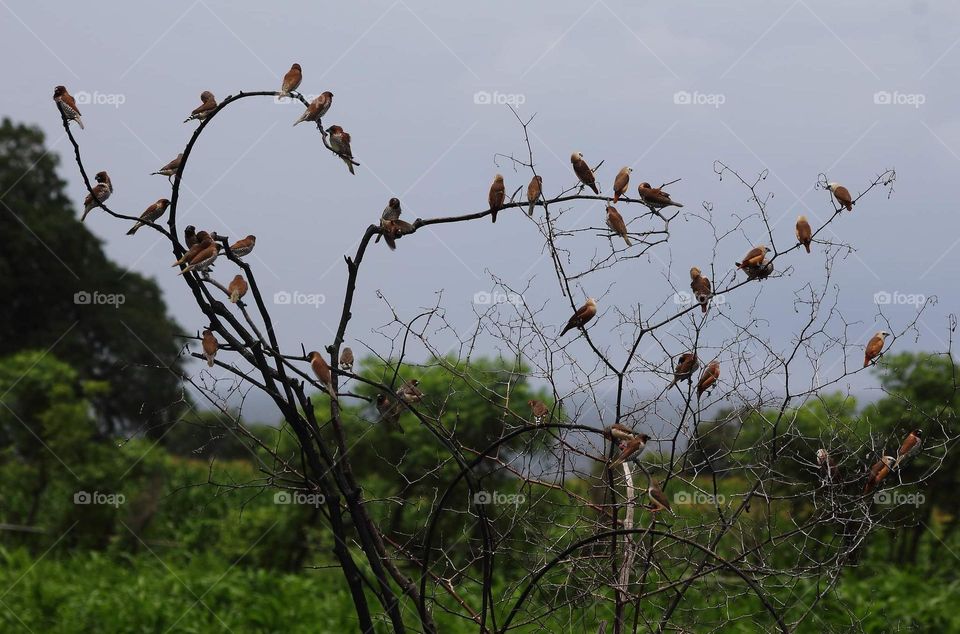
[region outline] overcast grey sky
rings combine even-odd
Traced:
[[[180,221],[238,236],[258,235],[253,261],[266,296],[281,292],[325,295],[323,305],[276,305],[273,315],[284,345],[317,349],[330,341],[339,316],[346,272],[343,260],[391,196],[400,196],[408,219],[482,210],[494,172],[504,173],[509,193],[530,179],[494,154],[525,152],[521,130],[505,105],[478,103],[478,92],[518,103],[522,115],[538,114],[531,129],[538,168],[549,196],[573,183],[569,154],[581,150],[591,164],[606,161],[597,177],[607,191],[619,166],[634,166],[633,183],[683,179],[669,190],[693,212],[710,200],[718,230],[726,231],[752,210],[744,190],[712,173],[715,158],[749,176],[767,168],[771,215],[782,247],[791,244],[795,215],[806,212],[814,226],[831,212],[826,193],[812,188],[820,171],[858,193],[887,167],[899,174],[892,200],[877,190],[833,227],[837,238],[857,248],[834,271],[851,337],[864,341],[882,326],[873,297],[878,292],[940,297],[905,348],[945,349],[947,315],[957,310],[956,286],[946,281],[960,265],[960,226],[952,196],[960,160],[956,78],[960,69],[960,7],[952,3],[831,2],[635,3],[607,0],[559,3],[430,3],[413,0],[349,3],[220,1],[71,3],[0,0],[4,86],[0,113],[44,128],[53,151],[70,152],[51,95],[57,83],[91,96],[82,109],[87,130],[77,132],[88,170],[108,169],[116,187],[111,208],[135,214],[169,191],[165,178],[147,175],[180,152],[196,124],[181,123],[206,89],[220,98],[240,90],[274,90],[292,61],[302,64],[306,95],[330,90],[337,96],[324,124],[340,124],[350,132],[360,167],[352,178],[308,126],[290,127],[303,108],[266,99],[240,101],[215,119],[193,153],[181,194]],[[527,299],[560,326],[569,315],[535,224],[514,210],[493,225],[485,221],[425,229],[389,252],[382,243],[367,251],[348,339],[381,343],[370,331],[391,318],[377,290],[407,319],[443,291],[448,320],[466,330],[473,322],[473,294],[493,288],[489,272],[520,288],[533,279]],[[610,291],[604,305],[658,304],[671,292],[667,277],[685,289],[689,265],[711,266],[711,236],[701,222],[677,220],[669,246],[585,281],[578,300]],[[169,248],[149,230],[128,238],[125,226],[95,211],[86,222],[120,264],[158,279],[173,314],[190,331],[205,326],[182,281],[171,272]],[[790,254],[791,275],[766,291],[753,316],[765,319],[766,334],[786,348],[796,319],[792,294],[809,280],[823,282],[822,248],[810,255]],[[713,264],[721,274],[765,235],[756,221],[723,243]],[[609,249],[609,241],[585,231],[567,243],[583,259]],[[582,202],[565,219],[602,227],[603,204]],[[75,166],[66,155],[62,171],[79,206],[86,193]],[[884,306],[895,326],[915,316],[915,305]],[[706,336],[728,337],[727,325],[710,326]],[[747,314],[756,290],[749,289],[739,308]]]

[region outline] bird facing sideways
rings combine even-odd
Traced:
[[[632,245],[625,222],[622,216],[614,206],[608,205],[606,209],[606,224],[612,231],[624,239],[625,243],[629,247]]]
[[[329,365],[320,352],[316,351],[311,351],[307,357],[311,365],[312,369],[320,384],[326,389],[328,393],[334,401],[338,400],[337,395],[334,389],[332,381],[332,373]]]
[[[828,184],[828,188],[832,193],[834,197],[839,204],[841,208],[844,208],[848,211],[852,211],[853,207],[856,203],[852,198],[848,189],[836,182],[832,182]]]
[[[597,301],[593,298],[588,298],[583,306],[580,307],[570,318],[565,326],[559,334],[558,338],[563,336],[568,331],[575,328],[582,328],[596,315],[597,309]]]
[[[127,235],[134,235],[136,231],[147,223],[151,223],[160,218],[166,211],[170,203],[169,199],[161,198],[146,208],[146,209],[141,215],[139,220],[127,233]]]
[[[53,99],[67,121],[74,121],[79,125],[80,129],[85,129],[80,116],[81,114],[73,97],[64,86],[58,84],[55,88]]]
[[[599,190],[594,173],[584,159],[582,153],[574,152],[571,156],[571,161],[574,171],[582,185],[590,188],[595,194],[599,195]]]
[[[211,91],[203,91],[200,96],[201,104],[191,112],[190,116],[184,120],[184,123],[194,120],[205,121],[216,109],[218,104],[215,97]]]
[[[886,331],[878,331],[868,342],[865,348],[863,368],[866,367],[873,363],[881,353],[885,343],[885,337],[891,334]]]

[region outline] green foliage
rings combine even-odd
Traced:
[[[168,315],[157,284],[108,260],[99,242],[77,218],[74,201],[82,201],[87,192],[79,191],[67,195],[65,182],[55,173],[60,159],[45,148],[43,134],[36,128],[14,124],[7,118],[0,125],[0,192],[4,192],[0,208],[0,234],[5,240],[0,256],[0,344],[0,357],[25,349],[51,350],[80,374],[81,379],[103,381],[122,388],[107,394],[90,394],[105,430],[142,429],[157,438],[185,407],[176,374],[181,368],[175,334],[183,331]],[[123,296],[123,304],[77,303],[78,292]],[[87,222],[104,221],[94,211]]]

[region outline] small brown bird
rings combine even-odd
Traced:
[[[219,254],[221,246],[210,239],[203,248],[190,260],[188,265],[177,274],[182,275],[190,271],[195,271],[206,274],[209,268],[213,265]]]
[[[648,182],[643,182],[638,187],[638,194],[642,201],[649,206],[659,209],[669,206],[683,207],[683,204],[673,201],[668,193],[663,191],[659,188],[653,188]]]
[[[145,211],[141,214],[140,219],[127,233],[127,235],[134,235],[138,229],[148,223],[152,223],[163,215],[169,206],[170,201],[164,198],[160,198],[154,203],[147,207]]]
[[[550,411],[542,401],[538,400],[529,400],[527,403],[531,410],[533,418],[533,424],[538,425],[544,423],[549,415]]]
[[[839,468],[835,461],[824,448],[819,448],[816,453],[817,465],[824,471],[826,483],[835,483],[839,482],[840,478]]]
[[[606,224],[612,231],[622,237],[628,247],[632,245],[632,243],[629,237],[626,225],[622,216],[614,206],[610,205],[606,207]]]
[[[797,220],[796,225],[796,236],[799,243],[805,247],[807,253],[812,252],[810,247],[812,240],[812,229],[805,215],[800,215]]]
[[[912,456],[920,450],[922,442],[922,430],[916,428],[907,435],[898,451],[898,454],[893,468],[895,469],[904,460]]]
[[[284,97],[288,96],[299,87],[302,81],[302,70],[299,63],[293,63],[291,67],[283,77],[281,88],[278,97]]]
[[[53,95],[53,99],[63,115],[69,121],[76,121],[80,128],[84,130],[84,126],[80,116],[81,114],[72,95],[70,95],[66,88],[61,85],[55,86],[55,91]]]
[[[647,492],[651,502],[651,506],[649,508],[650,512],[655,513],[665,510],[673,514],[673,512],[668,499],[657,482],[651,479]]]
[[[185,251],[185,253],[172,265],[173,267],[190,263],[200,252],[209,247],[214,245],[214,241],[205,231],[197,232],[196,237],[197,241]]]
[[[312,350],[308,355],[308,360],[310,361],[312,370],[320,383],[327,391],[334,401],[338,400],[336,393],[333,387],[332,378],[332,373],[329,365],[321,353]]]
[[[596,314],[597,310],[596,306],[597,304],[595,298],[588,298],[583,306],[580,307],[569,320],[558,336],[558,338],[563,336],[565,333],[574,328],[583,328]]]
[[[217,107],[217,102],[215,97],[211,91],[203,91],[200,96],[201,105],[194,109],[188,118],[184,120],[184,123],[194,120],[202,121],[208,118]]]
[[[720,365],[719,361],[715,360],[710,362],[701,374],[698,383],[697,392],[698,399],[715,384],[719,377],[720,373]]]
[[[112,183],[106,171],[101,171],[96,174],[95,179],[98,182],[91,188],[92,192],[88,193],[84,201],[84,211],[80,220],[83,222],[91,210],[99,206],[111,196],[114,190]]]
[[[865,348],[864,367],[866,367],[872,363],[880,354],[884,345],[886,336],[890,335],[890,333],[886,331],[878,331],[868,342]]]
[[[322,118],[329,110],[332,105],[333,93],[329,91],[325,91],[310,102],[302,115],[295,121],[294,126],[304,121],[315,122],[319,122]]]
[[[617,423],[611,425],[604,428],[603,433],[604,438],[613,441],[628,441],[633,439],[636,435],[632,429],[624,425]]]
[[[595,194],[599,195],[599,189],[593,172],[584,159],[582,153],[574,152],[571,156],[571,161],[574,171],[582,185],[590,188]]]
[[[253,235],[249,235],[244,238],[240,239],[230,246],[230,250],[232,254],[238,257],[243,257],[252,252],[256,242],[256,237]]]
[[[889,474],[895,463],[895,459],[891,456],[883,456],[878,462],[871,466],[863,491],[864,494],[871,493]]]
[[[248,290],[248,284],[242,275],[237,274],[230,283],[227,288],[229,294],[229,298],[232,303],[237,303],[244,297]]]
[[[376,397],[376,406],[380,416],[380,420],[393,430],[404,433],[402,428],[398,422],[404,408],[400,402],[382,393],[378,393]]]
[[[396,391],[396,395],[405,402],[411,404],[420,402],[423,398],[424,394],[418,387],[420,383],[418,379],[412,379],[403,383]]]
[[[339,368],[349,372],[353,370],[354,362],[354,355],[352,349],[349,347],[344,347],[339,358]]]
[[[712,289],[710,279],[702,275],[701,270],[697,267],[691,267],[690,272],[691,282],[690,286],[695,300],[700,304],[702,313],[707,313],[710,300],[712,296]]]
[[[351,174],[355,174],[353,163],[353,158],[351,146],[351,136],[339,126],[334,125],[327,129],[330,147],[338,154],[347,166]]]
[[[639,464],[639,459],[646,445],[650,438],[648,434],[643,433],[634,435],[631,439],[619,442],[620,451],[619,455],[610,463],[610,469],[618,466],[627,460]]]
[[[150,174],[152,175],[163,175],[169,178],[168,180],[176,174],[183,158],[183,154],[179,153],[176,158],[175,158],[162,167],[157,171]]]
[[[852,198],[848,189],[836,182],[832,182],[828,184],[828,188],[832,193],[837,202],[840,204],[841,208],[844,208],[848,211],[852,211],[855,202]]]
[[[380,223],[381,231],[374,240],[378,243],[382,236],[391,250],[396,250],[396,245],[395,240],[402,235],[404,227],[398,224],[402,210],[400,200],[394,197],[389,199],[388,203],[381,215]],[[403,223],[403,225],[408,225],[408,223]]]
[[[671,388],[683,380],[691,382],[693,374],[699,366],[699,360],[694,352],[685,352],[679,356],[675,368],[673,380],[667,389]]]
[[[382,236],[388,247],[392,250],[396,250],[396,240],[403,236],[414,231],[414,226],[400,219],[396,220],[381,220],[380,224],[381,230],[377,237],[378,239]]]
[[[218,342],[211,330],[205,329],[202,334],[202,348],[204,356],[206,357],[208,366],[212,368],[215,364],[215,358],[217,354],[219,346]]]
[[[613,202],[617,203],[620,197],[626,193],[628,188],[630,176],[633,170],[631,167],[623,167],[616,176],[613,187],[614,193]]]
[[[759,267],[763,262],[766,254],[769,250],[766,246],[761,245],[750,250],[746,255],[741,262],[735,263],[738,269],[750,267]]]
[[[535,206],[542,194],[542,177],[539,175],[535,175],[530,182],[527,189],[527,199],[529,204],[527,212],[528,216],[532,217]]]
[[[491,219],[494,224],[496,221],[498,212],[503,206],[505,199],[505,188],[503,176],[497,173],[489,190],[488,196],[489,208],[491,211]]]
[[[387,206],[384,209],[381,216],[381,220],[395,221],[399,219],[402,213],[401,203],[398,198],[393,197],[389,199]]]
[[[198,235],[196,229],[194,225],[188,225],[184,230],[184,238],[185,244],[188,249],[198,242]]]

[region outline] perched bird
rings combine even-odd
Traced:
[[[84,201],[84,211],[80,220],[83,222],[89,212],[107,200],[112,194],[114,190],[112,183],[106,171],[101,171],[96,174],[95,179],[98,182],[91,188],[92,192],[88,193]]]
[[[863,491],[864,494],[870,493],[886,478],[895,463],[895,459],[891,456],[883,456],[878,462],[871,466],[868,475]]]
[[[163,175],[169,178],[174,176],[177,172],[181,163],[183,157],[183,153],[179,153],[176,158],[175,158],[156,171],[150,174],[153,175]]]
[[[420,383],[418,379],[412,379],[405,382],[397,389],[396,394],[403,401],[411,404],[420,402],[423,398],[424,394],[418,387]]]
[[[194,109],[188,118],[184,120],[184,123],[194,120],[202,121],[209,117],[212,112],[217,108],[217,102],[215,97],[211,91],[203,91],[200,96],[201,101],[201,105]]]
[[[665,510],[673,514],[670,504],[668,499],[657,482],[651,479],[647,492],[651,502],[649,509],[652,513],[659,512]]]
[[[819,448],[816,453],[817,464],[824,472],[826,481],[830,483],[835,483],[839,481],[839,468],[835,461],[824,448]]]
[[[632,245],[632,243],[629,237],[626,225],[623,218],[616,208],[609,204],[606,208],[606,224],[612,231],[622,237],[628,247]]]
[[[503,206],[505,199],[505,188],[503,176],[497,173],[489,190],[488,196],[489,208],[491,212],[492,223],[496,222],[498,212]]]
[[[865,348],[864,364],[863,367],[866,367],[872,363],[880,354],[884,345],[886,336],[890,335],[890,333],[886,331],[878,331],[868,342]]]
[[[219,254],[221,248],[220,244],[215,243],[211,240],[208,240],[205,247],[199,250],[195,256],[189,261],[188,265],[181,270],[177,275],[182,275],[190,271],[195,271],[205,273],[213,265]]]
[[[184,253],[172,266],[176,266],[188,264],[202,251],[207,248],[214,245],[213,238],[204,231],[197,233],[196,237],[197,241],[184,252]]]
[[[563,336],[565,333],[574,328],[582,328],[595,316],[597,311],[595,298],[588,298],[583,306],[580,307],[569,320],[558,336],[558,338]]]
[[[230,246],[230,250],[232,254],[238,257],[243,257],[252,252],[256,242],[256,237],[253,235],[249,235],[244,238],[240,239]]]
[[[382,236],[391,250],[396,250],[396,239],[413,228],[412,226],[405,222],[399,220],[402,211],[399,199],[394,197],[389,200],[381,215],[380,225],[381,231],[375,239],[375,242],[379,242]]]
[[[574,171],[582,185],[589,187],[595,194],[599,195],[599,189],[597,185],[594,173],[584,159],[582,153],[574,152],[571,156],[571,161]]]
[[[693,374],[699,366],[699,362],[695,353],[691,351],[683,353],[679,356],[675,368],[673,380],[667,389],[671,388],[683,380],[690,382]]]
[[[351,174],[355,174],[353,163],[353,157],[350,142],[351,144],[351,136],[339,126],[334,125],[327,129],[330,147],[337,153],[348,167]]]
[[[853,206],[855,203],[852,198],[848,189],[836,182],[832,182],[828,184],[828,188],[832,193],[837,202],[840,204],[841,208],[844,208],[848,211],[852,211]]]
[[[227,288],[229,294],[229,298],[232,303],[237,303],[240,299],[244,297],[248,290],[248,284],[242,275],[237,274],[230,283]]]
[[[761,245],[750,250],[743,259],[742,261],[735,264],[738,269],[750,267],[757,267],[762,264],[769,249],[765,245]]]
[[[392,429],[404,433],[402,428],[399,423],[399,419],[403,409],[402,404],[398,401],[389,397],[382,393],[378,393],[376,397],[376,406],[380,416],[380,420],[386,424]]]
[[[611,425],[604,428],[603,433],[604,438],[613,441],[628,441],[633,439],[636,435],[632,429],[624,425],[617,423]]]
[[[318,380],[326,389],[329,394],[334,401],[338,400],[336,393],[333,387],[332,378],[332,373],[329,365],[322,355],[322,354],[316,351],[311,351],[308,355],[308,359],[311,363],[311,367]]]
[[[322,118],[329,110],[332,104],[333,92],[326,91],[321,94],[312,100],[303,113],[293,124],[295,126],[300,123],[305,121],[314,122],[319,122]]]
[[[639,459],[646,445],[650,438],[648,434],[643,433],[635,435],[628,440],[619,442],[620,453],[610,464],[610,469],[618,466],[627,460],[635,463],[639,463]]]
[[[546,420],[549,415],[550,411],[542,401],[538,400],[529,400],[527,403],[531,410],[533,417],[533,421],[535,425],[539,425],[546,421]]]
[[[352,371],[354,363],[354,355],[352,349],[349,347],[344,347],[339,358],[339,368],[345,371]]]
[[[530,182],[527,189],[527,200],[529,204],[527,212],[528,216],[532,217],[536,203],[540,198],[542,194],[542,177],[539,175],[535,175]]]
[[[807,253],[812,252],[810,247],[812,240],[812,229],[805,215],[800,215],[797,220],[796,225],[796,236],[799,243],[805,247]]]
[[[193,225],[188,225],[184,230],[184,236],[185,244],[188,249],[198,242],[198,238],[195,226]]]
[[[898,467],[901,462],[915,454],[920,450],[922,443],[922,430],[916,428],[907,435],[898,451],[898,454],[893,468]]]
[[[638,187],[638,194],[642,201],[649,206],[659,209],[670,206],[683,207],[683,204],[673,201],[668,193],[663,191],[659,188],[653,188],[648,182],[643,182]]]
[[[215,359],[219,346],[218,342],[211,330],[205,329],[202,334],[202,348],[204,356],[206,357],[208,366],[212,368],[215,364]]]
[[[623,167],[616,176],[613,187],[614,193],[613,202],[617,203],[620,197],[626,193],[628,188],[630,176],[633,170],[631,167]]]
[[[711,281],[707,277],[703,276],[700,269],[694,266],[690,270],[691,283],[690,286],[694,298],[701,307],[701,312],[705,314],[708,310],[708,306],[712,295]]]
[[[296,90],[300,86],[302,79],[302,70],[299,63],[293,63],[291,67],[283,77],[281,88],[278,97],[284,97],[289,96],[291,92]]]
[[[85,129],[81,118],[81,114],[72,95],[70,95],[66,88],[61,85],[55,86],[55,91],[53,95],[53,99],[63,115],[69,121],[76,121],[80,128]]]
[[[161,198],[146,208],[146,210],[141,214],[140,219],[127,233],[127,235],[134,235],[138,229],[148,223],[152,223],[163,215],[167,209],[170,203],[169,199]]]
[[[715,384],[719,377],[720,373],[720,365],[719,361],[715,360],[710,362],[701,374],[698,383],[697,392],[698,399]]]

